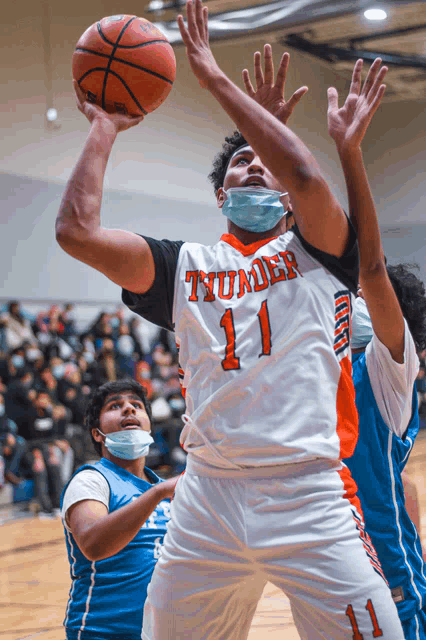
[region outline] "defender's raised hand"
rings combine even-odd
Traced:
[[[185,24],[182,15],[178,16],[177,20],[181,35],[186,48],[188,59],[191,67],[200,84],[203,88],[207,88],[210,80],[221,74],[220,70],[211,51],[209,43],[208,20],[208,8],[202,4],[202,0],[195,0],[195,6],[193,0],[187,0],[186,8],[187,14],[187,27]]]
[[[378,57],[371,66],[361,90],[361,75],[363,64],[361,59],[356,62],[354,69],[349,93],[343,106],[339,110],[338,103],[338,91],[333,87],[328,88],[328,132],[335,142],[339,152],[359,147],[363,139],[369,124],[380,103],[386,88],[382,83],[387,71],[387,67],[381,66],[382,60]]]
[[[260,52],[255,52],[254,57],[254,73],[256,84],[256,91],[252,85],[248,70],[244,69],[242,73],[243,80],[247,94],[254,99],[276,117],[284,124],[286,124],[295,107],[303,96],[308,91],[308,87],[304,86],[295,91],[287,102],[284,96],[287,72],[289,64],[290,56],[287,52],[283,53],[274,84],[274,69],[271,45],[265,43],[264,50],[264,73],[262,69],[261,56]]]
[[[77,104],[78,109],[84,114],[91,124],[96,118],[97,118],[110,123],[115,129],[116,133],[123,131],[139,124],[144,118],[144,116],[131,116],[120,113],[109,114],[97,105],[89,102],[85,94],[78,84],[77,80],[73,80],[73,86],[75,91]]]

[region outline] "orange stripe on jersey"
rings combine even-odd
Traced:
[[[336,402],[337,416],[337,432],[340,442],[340,458],[346,458],[351,456],[355,448],[358,437],[358,415],[355,403],[355,391],[352,378],[352,370],[351,361],[347,355],[340,362],[341,372],[338,385]]]
[[[336,321],[343,317],[348,313],[348,309],[346,308],[336,313],[335,318]],[[339,301],[336,301],[336,305],[337,307],[340,303],[341,305],[343,301],[342,300],[339,304]]]
[[[358,488],[352,476],[348,467],[344,466],[341,470],[338,471],[344,486],[344,498],[348,499],[351,504],[356,508],[359,513],[363,516],[363,512],[362,510],[360,501],[357,495]]]
[[[344,336],[343,336],[341,340],[336,343],[335,342],[334,349],[336,350],[343,346],[347,341],[347,339],[346,335]],[[339,331],[338,331],[337,334],[341,332]],[[336,333],[335,334],[336,336]]]
[[[225,242],[240,252],[243,256],[247,257],[254,254],[260,248],[270,242],[278,236],[269,237],[250,244],[249,245],[245,245],[237,238],[232,234],[223,234],[221,237],[221,241]]]

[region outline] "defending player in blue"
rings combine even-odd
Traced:
[[[422,550],[418,532],[407,512],[401,475],[412,449],[419,427],[415,381],[419,366],[417,352],[426,347],[426,301],[424,284],[404,264],[386,266],[375,207],[364,167],[361,146],[366,130],[382,98],[385,88],[382,83],[386,70],[378,58],[373,64],[361,89],[362,60],[355,64],[349,95],[340,110],[336,88],[328,89],[328,120],[329,132],[336,144],[346,179],[351,215],[357,229],[360,254],[360,288],[355,302],[352,323],[353,376],[356,392],[356,403],[359,415],[359,439],[353,455],[345,461],[358,487],[366,528],[373,542],[393,595],[407,640],[426,639],[426,583]]]
[[[151,409],[142,387],[133,380],[121,380],[104,384],[92,394],[86,413],[86,423],[97,451],[102,456],[99,462],[82,466],[75,473],[64,490],[61,504],[72,583],[64,623],[67,640],[140,640],[147,586],[160,553],[170,513],[170,501],[178,478],[161,481],[145,464],[145,457],[153,440],[149,434],[151,426]]]

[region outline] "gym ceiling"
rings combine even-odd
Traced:
[[[368,65],[379,55],[388,67],[386,100],[390,101],[426,99],[426,2],[422,0],[413,1],[405,0],[280,0],[273,2],[262,0],[206,0],[209,11],[210,34],[211,40],[231,42],[246,41],[261,35],[267,42],[279,44],[285,50],[303,53],[332,68],[344,77],[350,78],[354,61],[362,57]],[[175,46],[182,44],[176,21],[177,14],[184,11],[185,0],[145,0],[144,17],[157,24]],[[382,20],[368,20],[363,13],[370,8],[381,8],[388,16]]]

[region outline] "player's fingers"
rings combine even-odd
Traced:
[[[86,97],[83,91],[76,80],[73,80],[73,86],[76,96],[78,105],[81,106],[86,101]]]
[[[284,94],[284,90],[285,86],[288,67],[289,66],[290,54],[287,52],[285,52],[282,57],[280,63],[277,73],[275,85],[280,91],[282,96]]]
[[[380,104],[386,89],[386,85],[382,84],[379,88],[375,97],[371,105],[371,111],[373,116]]]
[[[274,70],[272,52],[272,48],[270,44],[264,44],[264,80],[266,84],[272,85],[274,80]]]
[[[382,84],[388,69],[387,67],[381,67],[369,92],[368,97],[368,102],[372,103],[374,100]]]
[[[183,42],[184,42],[185,46],[188,46],[191,42],[188,31],[185,25],[184,20],[182,15],[178,15],[177,18],[177,22]]]
[[[204,38],[206,43],[210,42],[209,41],[209,37],[208,18],[208,7],[204,5],[203,9],[203,13],[204,31]]]
[[[295,91],[287,103],[287,108],[292,112],[301,99],[308,91],[308,87],[304,86]]]
[[[187,0],[186,8],[187,16],[187,23],[188,27],[187,28],[189,35],[192,40],[196,39],[198,34],[198,30],[196,20],[195,9],[192,0]]]
[[[364,60],[360,59],[356,61],[353,72],[352,77],[349,93],[354,93],[358,95],[360,94],[361,84],[361,76],[363,65],[363,61]]]
[[[261,55],[259,51],[256,51],[254,55],[254,73],[256,84],[257,89],[258,89],[264,84],[264,80],[262,68],[261,63]]]
[[[195,16],[197,28],[198,35],[204,38],[205,32],[204,18],[203,13],[203,9],[202,0],[195,0]]]
[[[369,70],[361,92],[361,94],[367,96],[370,90],[373,85],[375,80],[382,61],[381,58],[376,58],[372,64]]]
[[[242,70],[242,76],[245,89],[247,93],[252,98],[255,94],[255,92],[250,79],[249,73],[247,69]]]
[[[334,87],[329,87],[327,91],[328,105],[328,112],[330,112],[338,109],[338,93],[336,88]]]
[[[132,126],[136,126],[137,125],[143,121],[145,116],[143,115],[139,116],[137,116],[133,118],[132,119]]]

